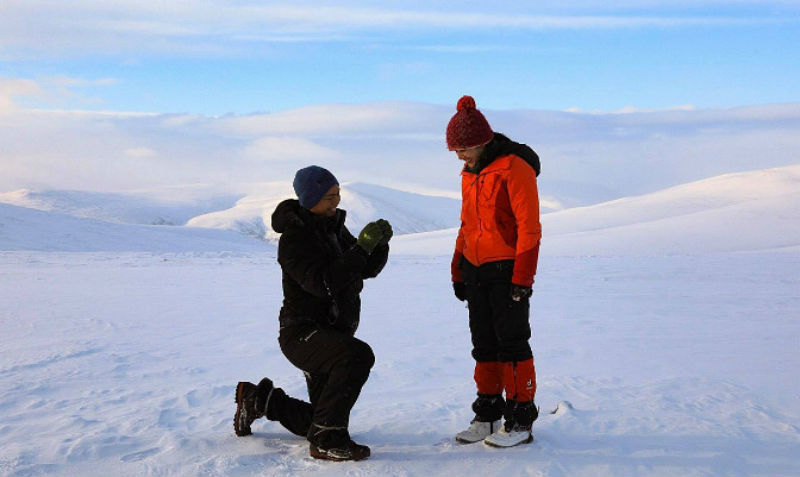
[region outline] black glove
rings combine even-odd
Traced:
[[[356,244],[370,255],[383,238],[383,232],[381,226],[376,222],[370,222],[363,228],[358,237]]]
[[[510,294],[512,300],[516,302],[522,301],[524,299],[529,298],[532,294],[532,288],[528,287],[524,287],[516,284],[512,284]]]
[[[464,301],[466,298],[466,288],[464,282],[452,282],[454,293],[456,297],[459,301]]]
[[[380,219],[375,222],[380,225],[383,236],[382,241],[381,239],[380,244],[388,244],[393,235],[393,231],[391,226],[388,220]]]

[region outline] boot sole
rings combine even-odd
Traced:
[[[312,448],[310,451],[310,456],[316,459],[332,461],[338,462],[349,461],[359,461],[367,459],[371,455],[369,454],[360,457],[356,457],[342,458],[326,454],[321,452],[316,449]]]
[[[469,440],[457,437],[455,437],[455,439],[458,443],[463,444],[473,444],[479,442],[480,442],[484,439],[473,440]]]
[[[528,444],[534,441],[534,438],[532,434],[528,437],[528,438],[515,444],[509,446],[505,446],[492,443],[488,441],[484,440],[484,443],[488,446],[495,448],[508,448],[513,447],[524,444]]]
[[[234,425],[234,430],[236,435],[241,437],[251,435],[252,431],[249,429],[239,429],[239,417],[243,401],[244,382],[239,382],[237,385],[235,400],[237,406],[233,421]]]

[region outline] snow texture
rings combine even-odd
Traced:
[[[377,362],[351,417],[353,438],[372,447],[373,457],[362,463],[325,463],[309,459],[307,443],[272,422],[258,421],[251,437],[237,438],[232,429],[235,382],[268,376],[294,396],[305,397],[303,375],[286,361],[277,345],[277,313],[281,303],[280,272],[273,253],[74,253],[4,252],[0,254],[0,306],[4,338],[0,366],[0,475],[210,475],[229,476],[270,475],[569,475],[616,476],[733,475],[796,476],[800,471],[800,394],[795,371],[798,367],[799,254],[769,252],[670,257],[543,257],[533,299],[532,320],[542,416],[535,424],[535,443],[507,450],[456,444],[452,436],[469,423],[474,392],[466,311],[450,294],[447,257],[393,256],[383,275],[366,285],[360,337],[372,345]]]

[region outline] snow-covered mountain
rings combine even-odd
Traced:
[[[62,190],[36,191],[25,189],[0,194],[0,203],[3,203],[45,211],[50,211],[72,216],[116,223],[154,225],[185,225],[191,218],[205,213],[230,207],[242,194],[224,194],[185,189],[169,191],[170,199],[158,198],[166,192],[108,193]]]
[[[724,175],[671,188],[650,194],[625,198],[586,207],[578,207],[543,215],[543,253],[554,255],[649,255],[761,250],[800,246],[800,165]],[[246,236],[273,241],[277,236],[270,228],[270,215],[279,202],[293,195],[288,181],[261,185],[264,192],[245,196],[232,207],[190,218],[186,227],[135,226],[118,223],[148,216],[160,210],[158,202],[139,216],[136,207],[138,198],[120,195],[55,193],[3,195],[3,199],[50,209],[51,213],[4,204],[0,218],[0,250],[157,250],[224,249],[250,246]],[[348,226],[355,232],[370,220],[382,217],[392,222],[397,237],[393,243],[395,253],[447,255],[452,250],[459,214],[459,200],[400,191],[365,183],[344,183],[342,189],[342,208],[348,210]],[[72,215],[106,217],[112,222],[76,217]],[[175,211],[185,213],[190,209],[176,206]],[[199,245],[191,245],[196,237]]]
[[[551,255],[629,255],[689,254],[732,251],[751,251],[800,246],[800,165],[724,175],[663,190],[655,193],[615,200],[587,207],[578,207],[543,215],[543,253]],[[395,250],[411,253],[446,254],[452,250],[456,230],[452,229],[404,237],[396,244]]]
[[[800,165],[723,175],[667,189],[651,194],[620,199],[592,206],[575,208],[545,215],[542,223],[547,231],[547,247],[553,254],[598,254],[603,255],[681,253],[706,253],[732,251],[749,251],[800,246]]]
[[[460,211],[460,200],[451,198],[406,192],[367,183],[344,183],[341,188],[342,200],[339,207],[347,211],[347,225],[354,234],[370,221],[380,218],[388,219],[397,235],[419,232],[431,231],[452,227],[458,223]],[[283,199],[295,197],[289,182],[271,183],[264,193],[249,195],[241,199],[232,208],[198,216],[187,222],[188,226],[234,230],[259,238],[275,241],[279,236],[271,230],[271,214]]]
[[[193,228],[203,228],[229,230],[260,239],[275,241],[278,235],[271,231],[270,216],[279,202],[294,195],[291,182],[266,182],[252,187],[259,192],[236,196],[231,194],[195,193],[193,197],[168,200],[144,193],[118,194],[77,191],[40,191],[22,190],[0,194],[0,203],[46,212],[57,213],[53,217],[67,216],[117,224],[158,225],[187,225]],[[348,211],[347,225],[356,232],[369,221],[384,217],[392,223],[396,234],[402,234],[438,230],[456,225],[459,219],[460,201],[452,198],[407,192],[365,183],[344,183],[342,189],[342,208]],[[41,216],[32,214],[33,221],[37,221]]]
[[[253,252],[271,250],[273,246],[229,231],[221,230],[123,224],[76,217],[55,212],[49,212],[0,203],[0,251],[59,251],[82,252],[115,251],[178,252],[229,251]]]

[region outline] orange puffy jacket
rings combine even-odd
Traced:
[[[459,264],[462,257],[475,266],[503,260],[515,260],[511,283],[527,287],[532,285],[537,266],[541,231],[536,173],[532,167],[517,155],[509,154],[497,158],[477,174],[466,170],[462,171],[462,199],[461,222],[451,268],[453,282],[463,281]]]

